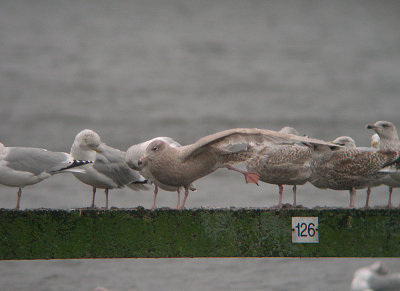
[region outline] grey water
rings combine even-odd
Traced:
[[[207,134],[234,127],[257,127],[277,130],[286,125],[294,126],[301,134],[328,140],[341,135],[353,136],[359,146],[368,146],[371,133],[365,129],[365,123],[388,119],[400,127],[400,3],[396,1],[333,1],[183,0],[87,1],[5,0],[0,3],[0,140],[7,146],[29,146],[69,152],[75,135],[84,128],[96,130],[108,145],[125,150],[131,145],[158,136],[170,136],[183,144],[188,144]],[[149,259],[22,261],[0,261],[0,290],[92,290],[98,286],[118,290],[349,290],[352,274],[357,269],[371,263],[376,259],[206,258],[200,259]],[[197,181],[198,191],[190,194],[186,207],[270,207],[278,203],[278,187],[273,185],[246,185],[241,177],[224,169]],[[67,174],[60,174],[23,190],[21,209],[42,207],[65,209],[90,206],[91,188]],[[298,188],[298,203],[307,207],[323,206],[346,207],[350,201],[346,191],[319,190],[308,184]],[[152,206],[152,193],[122,189],[110,191],[110,205],[118,207]],[[0,186],[0,208],[14,208],[16,201],[16,189]],[[388,197],[387,187],[382,186],[373,189],[371,205],[376,206],[386,205]],[[173,207],[176,203],[176,193],[159,192],[158,207]],[[400,271],[400,259],[382,259],[389,269]],[[365,190],[358,190],[356,206],[361,208],[365,202]],[[284,203],[292,203],[291,187],[285,187]],[[104,206],[104,195],[99,191],[95,200],[98,206]],[[393,205],[400,204],[399,190],[394,190]]]

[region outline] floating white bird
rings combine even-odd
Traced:
[[[369,266],[358,269],[355,273],[351,285],[351,290],[354,291],[396,291],[400,290],[400,273],[389,274],[387,269],[383,265],[381,262],[377,262]]]
[[[0,142],[0,184],[11,187],[18,187],[16,209],[20,209],[20,201],[22,193],[22,188],[26,186],[38,183],[43,180],[50,177],[55,174],[63,172],[84,172],[83,168],[75,168],[77,167],[91,163],[91,160],[75,160],[70,154],[62,152],[54,152],[39,148],[23,147],[6,147]]]
[[[105,189],[106,203],[105,208],[108,209],[108,195],[109,189],[128,187],[136,191],[145,190],[149,190],[144,184],[148,182],[137,172],[128,167],[125,161],[125,152],[119,150],[111,147],[102,142],[99,135],[91,129],[86,129],[78,133],[71,148],[71,154],[74,158],[81,159],[88,159],[96,161],[92,164],[85,166],[86,173],[75,173],[74,176],[83,183],[90,185],[93,189],[92,203],[91,207],[94,207],[96,188]]]
[[[154,195],[152,209],[156,209],[156,200],[158,192],[158,187],[166,191],[177,191],[178,197],[177,208],[181,207],[180,206],[180,187],[170,186],[162,183],[155,178],[151,173],[148,168],[148,163],[139,163],[140,158],[145,154],[146,149],[150,143],[157,140],[164,141],[172,147],[181,147],[181,144],[169,137],[157,137],[152,139],[145,142],[139,144],[133,145],[127,150],[125,159],[128,165],[133,169],[137,171],[145,178],[153,183],[154,183]],[[189,188],[192,191],[196,191],[196,188],[192,183]]]

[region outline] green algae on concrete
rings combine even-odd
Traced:
[[[365,257],[400,257],[400,209],[284,209],[280,210],[239,208],[225,209],[196,209],[182,210],[160,209],[153,211],[140,208],[135,209],[103,211],[86,209],[76,210],[28,210],[22,211],[0,210],[0,259],[52,259],[75,258],[119,258],[142,257]],[[314,244],[291,243],[291,216],[313,216],[319,218],[319,243]]]

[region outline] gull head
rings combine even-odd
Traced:
[[[371,129],[375,131],[379,136],[382,139],[388,139],[392,140],[398,138],[398,136],[397,131],[395,126],[392,122],[386,121],[378,121],[372,124],[367,124],[366,127],[367,129]]]
[[[283,127],[279,132],[287,134],[298,135],[299,135],[299,134],[296,129],[293,128],[293,127],[285,126],[287,127]]]
[[[74,144],[78,145],[79,147],[83,149],[92,150],[96,151],[100,145],[101,144],[101,140],[99,135],[95,132],[94,131],[89,129],[84,129],[86,130],[82,130],[80,133],[79,132],[75,138],[75,140]]]
[[[142,165],[149,161],[154,161],[152,160],[156,159],[162,155],[164,150],[168,148],[172,148],[165,141],[161,140],[156,140],[152,142],[151,142],[146,149],[144,156],[142,156],[139,160],[138,165]]]
[[[138,148],[138,145],[132,145],[126,152],[125,157],[125,161],[129,167],[133,169],[133,170],[140,171],[144,168],[144,164],[140,161],[141,156],[141,152]]]
[[[349,148],[355,148],[356,146],[354,139],[348,136],[341,136],[332,141],[332,143]]]

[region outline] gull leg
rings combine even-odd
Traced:
[[[158,187],[156,184],[154,188],[154,193],[153,204],[151,208],[151,210],[154,210],[156,207],[156,199],[158,192]]]
[[[296,197],[297,187],[295,184],[293,187],[293,207],[296,207],[297,203],[296,202]]]
[[[185,186],[184,189],[185,187],[185,191],[184,198],[182,203],[183,204],[179,206],[179,209],[184,209],[185,204],[189,193],[189,186]]]
[[[178,195],[178,199],[176,209],[179,209],[180,207],[180,187],[178,187],[177,191]]]
[[[367,190],[367,194],[365,207],[367,208],[369,207],[369,203],[371,191],[371,187],[368,187]]]
[[[278,208],[282,208],[283,192],[283,185],[278,185],[279,187],[279,201]]]
[[[255,173],[253,173],[242,171],[233,167],[229,165],[225,167],[229,170],[232,170],[240,173],[244,175],[245,177],[246,183],[253,183],[258,185],[259,175]]]
[[[97,188],[93,187],[92,192],[92,203],[90,208],[95,208],[95,201],[96,189]]]
[[[350,203],[349,208],[354,208],[355,201],[356,191],[356,190],[353,186],[350,191]]]
[[[389,195],[388,208],[391,208],[391,201],[392,195],[393,187],[389,187]]]
[[[105,209],[108,209],[108,195],[109,189],[105,189],[106,203]]]
[[[22,194],[22,190],[21,187],[19,187],[17,193],[17,201],[16,208],[14,209],[19,210],[20,208],[20,199]]]

